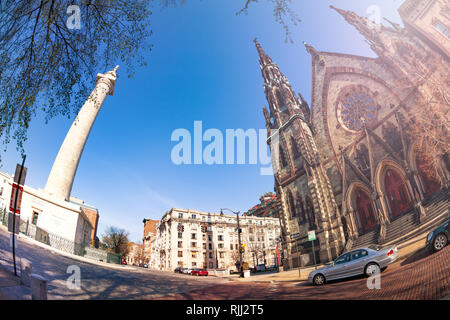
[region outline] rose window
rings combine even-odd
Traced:
[[[364,123],[368,124],[375,120],[377,108],[371,93],[367,88],[360,86],[356,87],[344,88],[341,93],[338,105],[337,113],[339,121],[346,129],[353,131],[358,131],[362,129]]]

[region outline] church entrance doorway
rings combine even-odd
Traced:
[[[424,196],[427,197],[431,195],[440,190],[440,183],[439,183],[433,168],[430,164],[422,155],[418,154],[416,157],[416,165],[419,175],[421,181],[424,189]]]
[[[372,202],[367,193],[361,190],[357,190],[356,205],[360,223],[364,233],[374,228],[377,224],[376,216],[375,215],[375,211],[373,207]]]
[[[398,173],[393,170],[389,169],[386,171],[384,184],[387,198],[390,206],[392,215],[394,218],[399,216],[412,208],[412,204],[407,192],[406,186]]]

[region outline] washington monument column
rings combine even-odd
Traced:
[[[113,95],[115,83],[117,77],[116,72],[119,66],[115,66],[114,70],[110,71],[105,74],[97,74],[97,81],[96,86],[91,94],[79,112],[66,136],[64,141],[58,153],[47,181],[45,188],[46,192],[67,201],[70,199],[70,195],[75,175],[85,144],[98,113],[107,95]]]

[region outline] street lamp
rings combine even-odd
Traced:
[[[221,215],[223,214],[223,210],[227,210],[237,215],[237,223],[238,235],[239,253],[240,272],[240,277],[244,277],[243,271],[242,252],[241,240],[240,236],[241,232],[239,220],[239,216],[240,212],[239,211],[235,212],[230,209],[226,208],[221,208],[220,211]]]

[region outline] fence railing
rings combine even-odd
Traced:
[[[122,255],[110,252],[87,245],[77,243],[46,231],[29,222],[29,220],[26,221],[19,218],[20,219],[19,228],[19,232],[33,239],[50,246],[58,250],[90,259],[105,262],[117,264],[121,264],[122,260]],[[9,212],[5,209],[0,209],[0,223],[7,227],[8,224]]]

